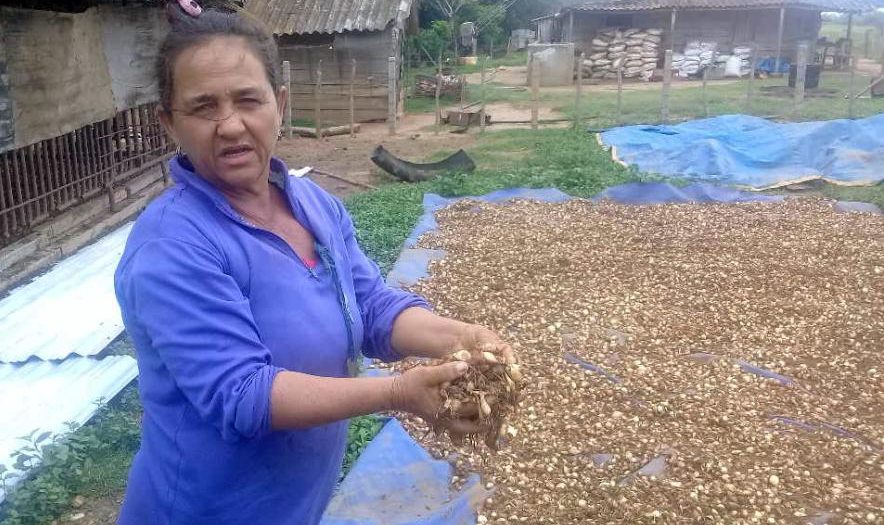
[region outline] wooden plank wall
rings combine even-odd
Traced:
[[[322,60],[322,88],[320,92],[323,125],[344,124],[349,123],[349,97],[351,66],[353,58],[357,61],[355,96],[356,120],[360,122],[386,120],[388,113],[388,58],[393,52],[398,56],[398,46],[394,46],[393,30],[389,27],[386,31],[356,32],[333,35],[327,44],[316,44],[316,38],[310,39],[288,36],[279,39],[281,59],[291,61],[294,118],[313,118],[315,103],[316,72]]]

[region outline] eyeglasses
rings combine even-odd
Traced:
[[[270,102],[256,98],[247,97],[236,101],[229,107],[225,108],[219,103],[212,101],[200,103],[191,109],[180,109],[174,108],[170,109],[171,112],[181,114],[187,117],[200,119],[205,121],[220,122],[230,119],[235,114],[248,115],[259,111]]]

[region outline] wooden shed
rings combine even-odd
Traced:
[[[558,35],[563,42],[574,42],[578,50],[589,48],[592,41],[601,31],[613,28],[656,28],[664,30],[663,46],[679,52],[691,41],[716,42],[720,49],[731,49],[736,46],[749,45],[755,48],[758,57],[782,57],[794,62],[798,44],[804,42],[813,47],[819,36],[821,25],[821,12],[860,13],[874,9],[874,0],[592,0],[562,10],[553,17],[538,19],[538,25],[544,24],[546,34]]]
[[[322,125],[349,123],[349,86],[354,83],[355,119],[359,122],[387,120],[391,108],[398,113],[402,98],[399,79],[402,73],[402,36],[417,30],[417,10],[414,0],[247,0],[245,8],[265,23],[277,38],[282,60],[291,62],[294,118],[314,119],[318,87]],[[396,60],[392,71],[390,65],[390,57]]]

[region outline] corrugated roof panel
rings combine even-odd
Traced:
[[[826,11],[845,11],[860,12],[872,10],[884,4],[871,0],[705,0],[597,0],[585,2],[570,9],[585,11],[633,11],[663,9],[724,9],[747,8],[773,8],[782,6],[803,7],[820,9]]]
[[[265,23],[275,35],[291,34],[334,33],[349,31],[369,31],[384,30],[389,23],[401,17],[407,16],[413,7],[414,0],[247,0],[246,10]]]
[[[7,363],[23,362],[33,357],[45,360],[62,359],[72,354],[86,356],[98,354],[123,331],[123,324],[114,291],[113,275],[122,254],[131,228],[130,224],[119,229],[54,266],[49,272],[14,290],[0,302],[0,362]]]
[[[82,357],[73,357],[60,363],[33,361],[22,364],[0,364],[0,425],[0,463],[14,473],[6,482],[6,487],[13,487],[25,472],[13,468],[13,454],[25,444],[20,438],[36,431],[37,435],[48,431],[52,438],[69,433],[68,421],[80,426],[88,421],[97,410],[97,403],[101,400],[110,400],[137,376],[137,362],[129,356],[111,356],[101,359]],[[5,499],[5,492],[0,485],[0,503]]]

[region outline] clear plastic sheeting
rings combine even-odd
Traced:
[[[70,425],[79,426],[89,420],[98,408],[100,401],[108,401],[137,376],[136,360],[127,356],[111,356],[101,359],[73,357],[60,363],[55,363],[35,360],[22,364],[0,364],[0,426],[0,465],[5,465],[11,475],[6,479],[5,488],[12,489],[34,464],[15,468],[15,453],[27,444],[27,436],[33,433],[34,437],[48,433],[42,444],[50,443],[69,432]],[[4,489],[0,485],[0,501],[6,499]]]
[[[98,354],[123,331],[123,323],[115,296],[113,276],[131,229],[131,224],[119,229],[61,262],[31,282],[14,290],[0,302],[0,363],[24,362],[32,358],[46,360],[63,359],[72,354],[86,356]]]
[[[731,115],[693,121],[677,125],[639,125],[616,128],[600,135],[602,144],[613,147],[614,158],[645,172],[761,190],[814,180],[824,180],[833,184],[852,186],[875,185],[884,179],[884,113],[866,119],[792,123],[776,123],[760,118],[743,115]]]

